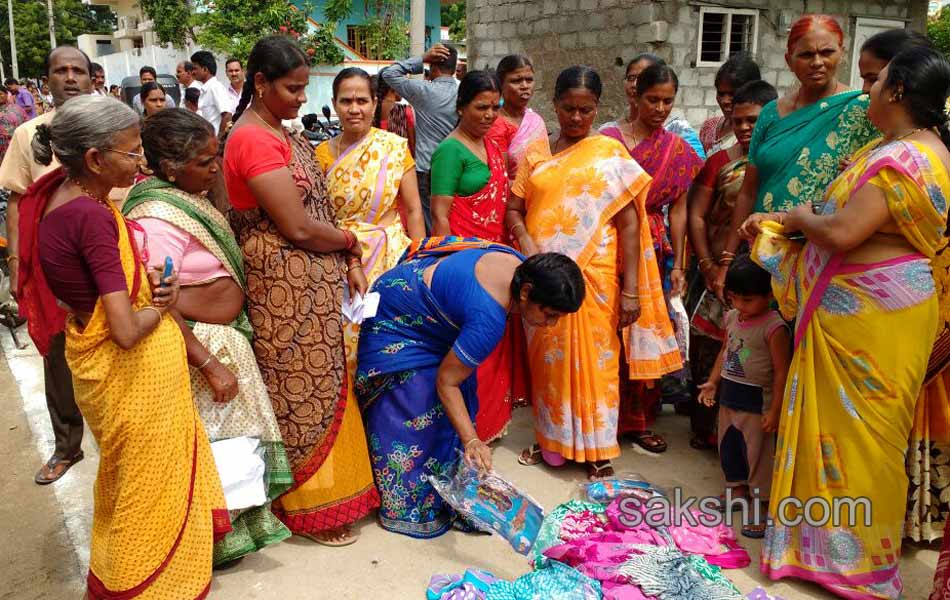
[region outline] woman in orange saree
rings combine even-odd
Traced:
[[[434,236],[477,237],[488,241],[510,244],[503,224],[509,184],[504,154],[495,141],[487,135],[497,120],[499,112],[500,85],[494,74],[486,71],[473,71],[468,73],[460,84],[457,104],[460,117],[458,126],[439,146],[433,154],[431,187]],[[524,389],[524,384],[515,381],[525,377],[523,336],[514,334],[517,325],[509,323],[505,335],[492,354],[480,364],[477,371],[479,407],[476,419],[477,431],[480,439],[489,442],[502,436],[511,420],[513,388]]]
[[[158,287],[158,272],[147,275],[125,219],[107,197],[111,188],[130,186],[141,159],[138,114],[111,97],[84,96],[59,109],[51,125],[38,127],[34,150],[37,161],[48,165],[54,154],[64,166],[39,179],[21,199],[21,244],[25,292],[47,285],[60,302],[71,307],[66,326],[66,357],[72,371],[76,400],[98,444],[100,458],[94,493],[95,497],[87,594],[92,599],[142,598],[157,599],[190,599],[206,597],[210,586],[214,537],[230,530],[230,523],[208,439],[192,399],[188,362],[197,365],[206,357],[188,355],[173,309],[178,285],[168,278]]]
[[[572,67],[559,74],[555,89],[555,106],[562,131],[552,144],[543,139],[530,147],[511,192],[507,220],[510,230],[526,253],[561,252],[575,260],[583,272],[588,293],[580,310],[547,329],[527,328],[537,444],[523,452],[518,462],[529,466],[544,461],[556,467],[570,460],[587,464],[589,478],[610,476],[613,472],[610,460],[620,455],[617,434],[619,402],[619,365],[621,344],[616,330],[634,323],[650,340],[655,354],[635,354],[630,369],[640,372],[658,368],[660,363],[677,359],[679,353],[667,313],[644,205],[651,179],[618,142],[591,130],[603,86],[597,73],[588,67]]]

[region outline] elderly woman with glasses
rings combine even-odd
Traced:
[[[213,538],[231,528],[206,432],[195,409],[190,388],[189,363],[199,367],[202,357],[188,353],[173,312],[179,293],[176,276],[161,279],[158,271],[146,272],[128,222],[109,199],[110,190],[130,186],[143,160],[138,114],[114,98],[81,95],[58,108],[50,124],[39,125],[32,144],[37,162],[48,165],[55,157],[62,165],[33,184],[20,200],[20,296],[34,299],[30,315],[42,321],[60,302],[71,309],[66,325],[66,358],[72,371],[76,401],[98,444],[100,459],[96,483],[88,584],[89,598],[117,597],[130,589],[154,597],[200,597],[210,586]],[[44,302],[46,285],[57,301]]]

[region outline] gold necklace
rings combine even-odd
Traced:
[[[249,107],[248,110],[252,113],[272,131],[280,137],[281,139],[285,141],[285,133],[282,131],[280,131],[275,128],[255,111],[254,109]]]
[[[895,138],[888,141],[886,138],[882,138],[882,140],[878,142],[874,148],[875,150],[883,145],[892,143],[900,141],[914,134],[924,130],[925,128],[914,128]]]
[[[95,194],[90,191],[77,179],[70,177],[69,180],[75,185],[87,196],[91,198],[104,207],[109,208],[108,203]]]

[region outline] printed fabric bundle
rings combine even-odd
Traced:
[[[544,519],[544,512],[540,505],[530,497],[493,471],[483,474],[468,464],[463,457],[454,473],[444,476],[430,476],[429,480],[442,498],[466,520],[483,530],[493,532],[505,538],[518,553],[526,555],[532,548]]]

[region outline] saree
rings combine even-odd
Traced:
[[[378,314],[363,323],[359,347],[356,392],[365,422],[375,480],[382,498],[378,521],[384,529],[417,538],[431,538],[445,533],[456,520],[456,515],[435,490],[428,477],[448,475],[458,462],[462,444],[445,411],[436,390],[436,377],[440,365],[460,334],[460,327],[449,315],[450,311],[423,280],[423,271],[443,257],[470,250],[496,251],[520,256],[510,247],[472,238],[444,237],[415,241],[399,265],[378,278],[372,289],[382,295]],[[477,376],[475,372],[460,385],[470,419],[474,421],[479,408]]]
[[[246,313],[243,309],[230,325],[188,321],[193,333],[200,343],[220,362],[233,372],[239,383],[239,392],[235,398],[225,404],[214,402],[214,393],[201,371],[191,368],[191,386],[194,402],[211,442],[245,436],[259,439],[258,451],[265,465],[263,481],[267,503],[246,509],[230,511],[232,530],[214,546],[214,565],[226,563],[288,538],[291,532],[271,513],[270,502],[291,487],[293,477],[270,399],[251,346],[252,332]],[[158,219],[174,226],[193,237],[218,260],[242,290],[246,287],[243,258],[225,217],[205,197],[189,194],[154,176],[134,186],[122,207],[122,211],[128,219]],[[162,257],[152,257],[151,264],[157,264]]]
[[[944,533],[943,542],[935,572],[933,591],[928,598],[928,600],[950,600],[950,524],[948,524]]]
[[[680,367],[679,354],[664,301],[649,228],[641,225],[647,221],[645,203],[651,178],[629,155],[623,145],[608,137],[596,135],[586,138],[552,157],[547,140],[539,140],[529,148],[511,192],[526,200],[525,226],[541,252],[559,252],[572,258],[583,272],[587,293],[579,312],[563,316],[556,325],[546,328],[526,327],[537,443],[543,450],[579,462],[595,462],[618,457],[617,428],[621,340],[617,335],[620,306],[620,250],[614,218],[628,204],[635,203],[641,224],[639,235],[641,248],[637,266],[641,311],[640,319],[624,333],[626,344],[639,339],[637,351],[628,355],[630,372],[640,376],[658,374],[671,367]]]
[[[879,135],[867,118],[868,98],[859,91],[847,91],[832,95],[780,118],[775,100],[763,107],[752,136],[749,154],[750,163],[758,170],[759,184],[754,212],[784,211],[808,201],[816,203],[821,201],[826,188],[839,173],[841,160],[853,154]]]
[[[700,275],[691,281],[692,285],[687,294],[687,298],[697,298],[696,307],[692,312],[690,324],[690,340],[688,362],[691,380],[690,416],[692,432],[709,442],[716,440],[718,406],[708,407],[698,402],[698,385],[708,379],[721,349],[726,334],[724,322],[726,307],[714,294],[706,289],[704,278]],[[706,215],[707,239],[712,256],[719,256],[723,248],[731,222],[737,198],[743,182],[748,161],[747,156],[741,156],[722,165],[717,175],[712,202]]]
[[[73,316],[66,321],[66,357],[72,372],[76,401],[99,446],[100,459],[94,490],[94,505],[89,572],[87,577],[88,595],[94,599],[137,598],[172,599],[205,597],[210,589],[213,542],[230,529],[224,499],[207,437],[192,400],[184,340],[172,315],[165,314],[156,328],[129,350],[122,350],[111,338],[105,310],[100,297],[85,328]],[[117,226],[119,255],[134,311],[151,305],[151,293],[139,255],[123,215],[110,203]],[[37,219],[41,217],[51,194],[67,176],[61,167],[33,184],[25,197],[40,192]]]
[[[527,370],[524,355],[524,337],[515,330],[522,328],[518,322],[510,322],[507,333],[490,356],[479,365],[477,379],[479,406],[476,422],[478,437],[487,443],[502,436],[511,419],[513,400],[513,388],[524,390]],[[485,142],[490,178],[484,188],[469,196],[455,195],[449,217],[451,235],[465,238],[472,237],[505,244],[510,244],[504,225],[509,186],[504,156],[495,142],[486,138]]]
[[[507,159],[507,168],[509,180],[513,182],[517,174],[519,166],[523,160],[529,146],[537,141],[546,139],[548,134],[546,125],[542,117],[528,107],[525,112],[520,125],[508,144]]]
[[[317,146],[315,156],[326,178],[330,204],[338,227],[352,231],[361,245],[363,269],[369,286],[383,273],[397,264],[410,242],[399,218],[397,202],[403,174],[414,169],[415,164],[404,138],[373,127],[366,136],[350,147],[341,151],[339,157],[333,157],[328,140]],[[347,371],[351,379],[356,369],[356,354],[360,326],[347,321],[343,327],[347,361]]]
[[[709,157],[722,150],[727,149],[737,142],[734,132],[730,131],[723,135],[718,134],[726,122],[726,118],[723,114],[706,120],[701,127],[699,137],[708,157]]]
[[[673,266],[673,250],[667,225],[666,213],[672,204],[687,191],[702,167],[702,160],[680,136],[660,127],[632,149],[628,148],[630,155],[653,179],[645,203],[647,217],[656,260],[663,285],[668,295],[670,270]],[[620,434],[646,432],[652,424],[662,396],[662,389],[657,380],[664,375],[677,372],[682,368],[683,357],[678,356],[676,360],[670,361],[652,375],[636,373],[625,369],[621,362],[621,398],[619,430]],[[600,128],[602,133],[626,144],[618,122],[610,122]],[[643,348],[635,348],[629,342],[624,345],[625,357],[635,356]],[[633,337],[625,333],[625,341]]]
[[[843,253],[832,255],[814,244],[790,242],[779,225],[768,222],[753,246],[753,258],[772,274],[774,294],[785,317],[796,319],[795,346],[783,402],[769,507],[774,522],[765,533],[760,570],[772,579],[792,576],[813,581],[845,598],[899,598],[902,588],[899,564],[907,485],[904,456],[914,416],[914,405],[925,376],[940,309],[929,260],[944,243],[950,177],[937,156],[921,144],[899,141],[865,151],[828,187],[822,214],[832,214],[865,184],[882,189],[894,224],[916,252],[872,264],[846,263]],[[826,520],[789,525],[796,514],[786,503],[789,497],[824,501]],[[864,501],[843,510],[832,499],[844,497]]]
[[[272,503],[274,512],[292,532],[306,535],[334,529],[359,520],[378,505],[378,495],[373,484],[362,426],[353,402],[352,389],[347,383],[342,321],[344,262],[342,253],[316,253],[297,248],[281,235],[276,225],[263,209],[230,210],[230,222],[244,258],[248,314],[254,330],[253,349],[272,404],[295,481],[290,489]],[[292,156],[289,168],[300,193],[305,211],[314,221],[332,224],[334,219],[321,174],[308,143],[298,136],[291,136]]]

